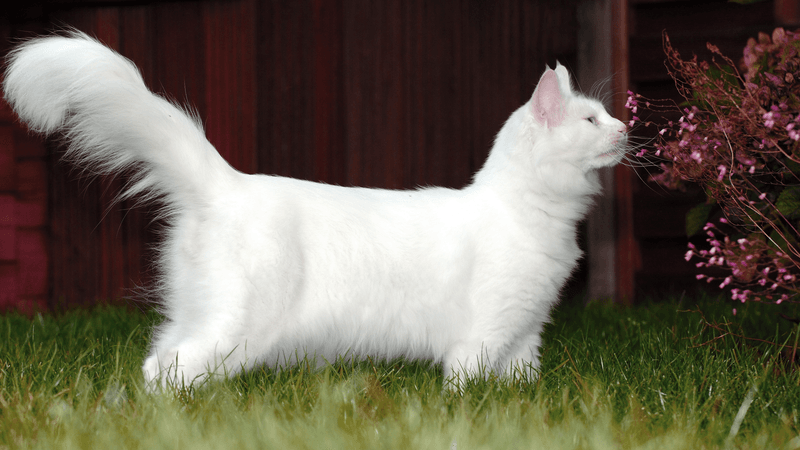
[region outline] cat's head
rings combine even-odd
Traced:
[[[550,191],[560,195],[582,195],[598,191],[595,169],[619,163],[624,157],[627,147],[626,125],[608,114],[601,102],[574,92],[568,71],[559,63],[555,69],[548,68],[542,76],[530,100],[513,113],[497,136],[495,144],[484,167],[476,176],[475,181],[480,184],[483,180],[492,183],[513,184],[516,179],[527,190]]]
[[[542,76],[530,100],[524,107],[528,109],[527,124],[535,135],[536,146],[531,155],[536,162],[545,163],[561,162],[574,165],[586,171],[619,163],[624,156],[627,142],[626,127],[622,122],[610,116],[600,101],[582,95],[573,90],[569,74],[563,65],[558,64],[554,70],[548,68]]]

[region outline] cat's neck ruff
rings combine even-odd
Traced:
[[[563,138],[559,135],[560,129],[550,130],[533,123],[526,110],[530,106],[525,104],[512,115],[498,134],[494,145],[487,160],[468,189],[490,192],[499,200],[524,215],[537,211],[561,220],[580,221],[591,206],[593,196],[601,193],[596,170],[582,166],[568,159],[560,158],[552,153],[558,151],[559,141]]]

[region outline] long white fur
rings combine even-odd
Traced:
[[[540,335],[561,288],[581,255],[575,240],[576,225],[599,190],[594,169],[618,163],[625,148],[625,125],[609,116],[599,102],[574,93],[564,66],[546,70],[531,100],[514,112],[500,131],[486,163],[470,185],[460,190],[437,188],[401,191],[341,187],[267,175],[246,175],[231,169],[206,139],[199,121],[185,110],[149,92],[134,64],[82,33],[29,40],[10,53],[3,86],[6,100],[32,130],[48,135],[60,132],[70,144],[66,157],[92,173],[113,174],[128,170],[134,177],[121,196],[160,201],[171,225],[159,254],[160,277],[157,287],[166,319],[153,335],[151,350],[143,366],[144,378],[152,387],[236,373],[259,364],[278,366],[296,363],[296,355],[334,360],[337,356],[428,359],[441,363],[448,379],[497,373],[533,375],[538,367]]]

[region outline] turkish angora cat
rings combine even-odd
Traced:
[[[10,52],[3,88],[6,100],[31,130],[49,135],[59,131],[70,143],[65,158],[94,173],[130,172],[133,178],[120,198],[137,196],[162,203],[170,225],[158,258],[161,275],[157,287],[165,320],[155,331],[150,352],[143,365],[144,377],[151,387],[237,373],[262,363],[273,367],[296,363],[297,355],[333,361],[337,356],[430,359],[442,364],[446,380],[489,373],[534,375],[539,363],[540,335],[561,288],[581,255],[576,243],[576,227],[599,189],[594,169],[618,163],[625,154],[626,126],[608,115],[600,103],[572,91],[568,73],[562,65],[544,72],[530,100],[513,113],[501,129],[487,160],[470,185],[460,190],[436,188],[400,191],[335,186],[274,176],[242,174],[229,166],[206,139],[199,119],[183,108],[149,92],[133,63],[85,35],[74,31],[67,36],[31,39]]]

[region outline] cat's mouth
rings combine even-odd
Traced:
[[[610,151],[599,154],[598,157],[599,158],[603,159],[601,158],[614,157],[619,156],[619,152],[615,151],[617,150],[612,150]]]

